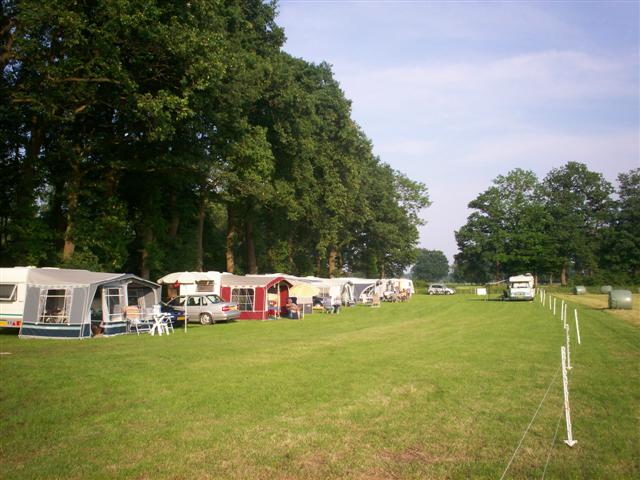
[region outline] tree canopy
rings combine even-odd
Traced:
[[[0,166],[6,186],[1,194],[5,207],[0,215],[0,257],[2,264],[82,267],[100,270],[128,270],[153,278],[171,270],[225,270],[238,273],[285,271],[297,274],[338,275],[348,271],[380,276],[404,271],[415,259],[420,209],[429,205],[427,187],[398,173],[373,155],[371,142],[351,117],[351,106],[327,63],[313,64],[283,53],[284,32],[276,23],[276,3],[253,0],[166,2],[136,0],[91,2],[12,0],[3,2],[0,24],[0,132]]]
[[[620,174],[618,191],[599,173],[590,171],[583,163],[569,162],[565,166],[551,170],[541,182],[532,172],[516,169],[494,180],[494,185],[474,199],[468,206],[473,209],[466,222],[456,233],[459,252],[456,256],[456,275],[474,281],[501,279],[514,274],[530,272],[549,280],[558,279],[565,285],[571,280],[588,284],[603,281],[615,281],[619,283],[640,282],[638,256],[640,185],[640,169]]]
[[[448,276],[449,270],[448,260],[442,251],[436,250],[418,249],[416,261],[412,269],[411,273],[413,280],[436,281],[442,281]]]

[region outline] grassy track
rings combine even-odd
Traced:
[[[267,479],[500,478],[553,377],[552,387],[505,478],[541,478],[562,405],[561,377],[558,371],[563,334],[560,321],[538,303],[483,302],[469,296],[443,297],[415,296],[409,304],[385,304],[379,309],[355,307],[333,316],[314,314],[301,321],[249,322],[195,328],[168,337],[132,336],[82,341],[33,341],[0,334],[0,362],[1,478],[184,478]],[[639,476],[640,328],[602,311],[581,309],[582,346],[572,345],[571,403],[577,447],[566,448],[563,418],[545,478],[631,478]]]

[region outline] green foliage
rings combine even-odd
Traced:
[[[584,164],[570,162],[565,166],[552,170],[540,183],[533,173],[517,169],[494,180],[494,185],[470,203],[469,207],[474,209],[465,225],[455,234],[460,251],[456,256],[455,275],[456,279],[483,282],[492,279],[498,280],[514,274],[530,272],[549,281],[559,278],[563,285],[574,283],[593,285],[603,282],[632,283],[637,280],[639,266],[637,258],[640,251],[638,240],[639,175],[637,169],[619,176],[620,185],[617,198],[612,196],[613,188],[599,173],[589,171]]]
[[[516,168],[505,176],[499,176],[493,181],[494,185],[470,202],[469,207],[475,210],[469,217],[467,223],[455,234],[460,251],[456,258],[458,266],[458,274],[469,280],[483,282],[492,278],[498,280],[510,275],[527,272],[535,273],[544,271],[547,248],[546,226],[551,222],[541,203],[538,180],[533,172]]]
[[[584,276],[590,276],[598,267],[597,255],[600,239],[600,233],[611,221],[611,195],[613,188],[601,174],[589,171],[584,164],[569,162],[566,166],[550,171],[542,185],[545,207],[553,221],[549,226],[548,234],[553,243],[553,251],[556,262],[553,266],[561,275],[563,284],[567,283],[566,276],[569,268]]]
[[[419,249],[417,255],[416,261],[412,269],[411,274],[413,280],[434,281],[440,281],[446,278],[449,272],[449,266],[447,258],[442,251],[436,250]]]
[[[22,0],[4,2],[0,26],[2,76],[0,84],[0,166],[8,187],[1,193],[4,206],[0,223],[0,256],[4,265],[25,264],[79,266],[95,269],[133,271],[152,279],[169,270],[225,269],[225,263],[235,259],[235,271],[284,270],[294,273],[342,273],[367,264],[376,274],[400,272],[414,260],[420,209],[428,205],[426,189],[373,158],[371,143],[351,118],[351,106],[326,63],[315,65],[280,52],[285,34],[275,21],[276,2],[198,0],[187,2],[104,1],[88,2]]]

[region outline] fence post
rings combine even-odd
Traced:
[[[570,358],[570,339],[569,324],[565,324],[566,344],[566,366],[567,370],[571,370],[572,368]]]
[[[561,347],[562,366],[563,384],[564,402],[565,418],[566,420],[567,440],[563,441],[570,447],[572,447],[578,442],[573,439],[571,421],[569,399],[568,380],[567,376],[565,347]]]
[[[578,344],[581,345],[581,340],[579,328],[578,314],[577,309],[574,309],[574,313],[576,329],[577,339]]]

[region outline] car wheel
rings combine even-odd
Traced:
[[[210,314],[206,313],[201,313],[199,318],[202,325],[210,325],[212,322],[212,318]]]

